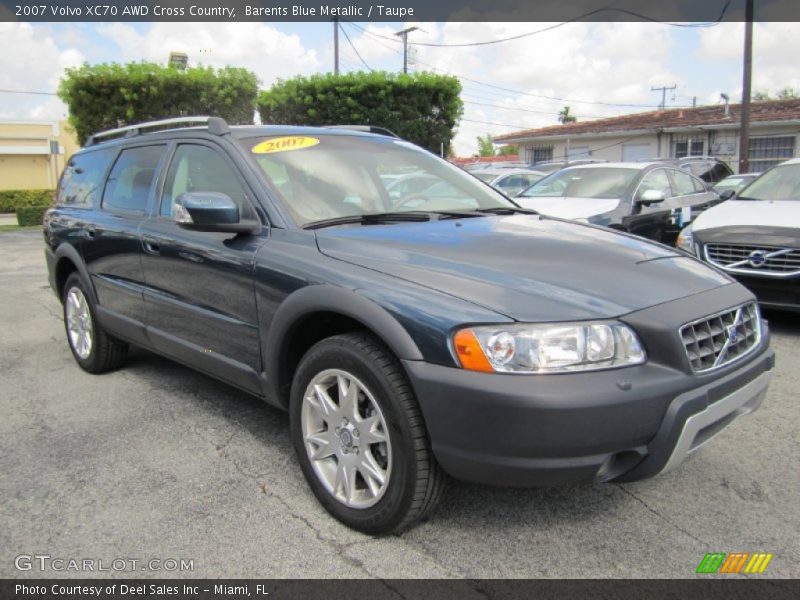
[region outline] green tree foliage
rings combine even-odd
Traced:
[[[774,98],[768,91],[761,90],[755,91],[751,97],[752,101],[759,101],[782,100],[796,99],[800,98],[800,90],[787,86],[777,91]]]
[[[241,68],[227,67],[216,70],[210,67],[197,67],[181,70],[152,63],[144,63],[84,65],[80,67],[68,69],[59,86],[58,95],[69,106],[70,122],[81,140],[98,131],[150,120],[193,115],[210,115],[222,117],[232,124],[252,124],[259,81],[253,72]]]
[[[463,104],[460,98],[461,86],[457,78],[429,73],[397,74],[382,72],[336,74],[323,74],[280,81],[258,96],[258,108],[264,124],[290,124],[314,126],[344,124],[374,125],[388,128],[400,136],[438,154],[443,143],[445,152],[449,153],[455,126],[462,113]]]
[[[559,122],[563,124],[572,123],[577,121],[577,119],[571,112],[570,106],[565,106],[563,110],[559,112],[558,117]]]
[[[492,140],[491,136],[487,133],[486,136],[477,136],[478,154],[479,157],[490,157],[495,155],[495,151]]]
[[[508,144],[510,145],[505,145],[500,147],[497,151],[497,155],[500,156],[516,155],[519,153],[519,149],[517,145]]]
[[[30,206],[28,207],[21,207],[16,209],[16,213],[17,221],[19,226],[25,226],[42,225],[44,213],[48,208],[45,206]]]
[[[54,190],[42,189],[44,190],[6,190],[0,191],[0,213],[10,213],[15,212],[20,208],[39,206],[47,207],[52,205],[54,197]]]

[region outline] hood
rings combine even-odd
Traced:
[[[584,198],[574,197],[517,197],[513,200],[522,207],[534,210],[541,214],[558,218],[569,219],[585,219],[615,210],[619,205],[621,199]]]
[[[356,226],[323,229],[316,231],[319,250],[327,256],[381,272],[458,297],[520,321],[582,320],[614,317],[730,283],[727,277],[676,251],[604,229],[528,215],[481,217],[430,222]]]
[[[697,217],[692,225],[692,230],[696,232],[724,227],[773,228],[781,229],[794,226],[796,229],[800,223],[800,201],[791,200],[773,201],[743,200],[729,200],[707,210]]]

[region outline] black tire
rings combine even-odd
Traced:
[[[72,273],[68,278],[65,284],[62,297],[63,315],[67,341],[74,358],[81,368],[90,373],[97,374],[115,369],[122,365],[127,357],[129,345],[125,342],[113,337],[105,332],[96,319],[96,312],[90,296],[78,273]],[[88,356],[82,357],[73,345],[70,335],[67,317],[67,302],[70,292],[75,288],[80,291],[87,304],[91,322],[92,342]]]
[[[412,390],[397,358],[374,336],[364,333],[349,333],[328,338],[314,345],[301,360],[292,382],[290,414],[292,440],[305,477],[318,500],[335,518],[353,529],[372,535],[380,535],[399,532],[413,525],[432,511],[442,495],[446,477],[433,456],[421,412]],[[375,505],[365,508],[353,508],[341,502],[328,491],[314,471],[304,443],[301,420],[301,412],[306,388],[315,376],[329,369],[343,370],[357,377],[369,390],[380,409],[387,424],[393,459],[386,489]]]

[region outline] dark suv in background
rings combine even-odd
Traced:
[[[664,158],[648,159],[644,162],[661,162],[685,171],[701,179],[708,184],[709,188],[718,182],[733,174],[732,170],[728,164],[718,158],[706,156],[693,156],[695,157],[672,158]]]
[[[446,474],[470,481],[520,486],[642,479],[673,468],[737,417],[757,408],[767,391],[774,363],[767,327],[750,292],[730,278],[681,252],[607,229],[536,215],[436,156],[396,137],[333,128],[229,127],[218,117],[172,119],[97,134],[68,163],[60,182],[56,207],[46,212],[44,228],[50,283],[62,302],[68,344],[79,366],[93,374],[119,367],[133,343],[227,382],[290,413],[291,436],[303,474],[322,505],[345,524],[373,535],[404,529],[432,510],[441,494]],[[389,194],[391,182],[413,173],[437,178],[436,193]]]

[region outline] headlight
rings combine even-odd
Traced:
[[[463,369],[488,372],[544,374],[614,368],[644,363],[646,359],[645,351],[633,330],[621,323],[612,321],[546,324],[521,324],[490,326],[479,326],[461,329],[453,336],[453,347]]]
[[[690,225],[681,230],[679,234],[676,243],[676,247],[692,255],[696,255],[693,237],[692,226]]]

